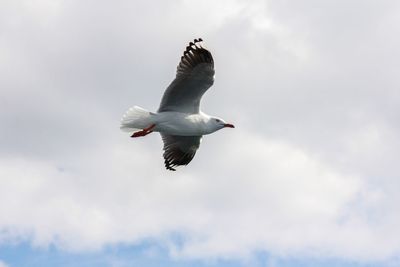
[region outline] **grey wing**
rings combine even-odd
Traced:
[[[201,140],[202,136],[179,136],[169,135],[161,133],[161,135],[164,145],[164,151],[163,155],[166,169],[170,170],[175,171],[175,166],[184,165],[188,165],[195,155],[196,152],[199,147]]]
[[[188,113],[199,113],[201,97],[213,84],[214,80],[214,63],[211,53],[206,49],[201,46],[202,38],[194,39],[194,43],[190,42],[185,51],[177,68],[177,72],[176,77],[168,87],[163,96],[158,112],[173,111]]]

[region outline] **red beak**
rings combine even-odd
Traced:
[[[234,128],[236,127],[232,124],[227,123],[223,125],[225,126],[223,127]]]

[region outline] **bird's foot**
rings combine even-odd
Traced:
[[[153,130],[156,125],[154,124],[153,124],[148,127],[143,129],[143,130],[133,133],[131,137],[133,138],[136,137],[140,137],[145,136],[153,132],[152,130]]]
[[[142,130],[137,132],[136,132],[131,135],[132,138],[136,137],[140,137],[145,136],[153,131],[146,131]]]

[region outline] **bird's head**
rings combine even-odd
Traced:
[[[222,119],[217,117],[211,117],[209,121],[209,124],[213,130],[214,131],[221,130],[219,129],[226,128],[235,128],[235,126],[233,124],[227,123]]]

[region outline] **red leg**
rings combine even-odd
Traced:
[[[143,130],[133,133],[131,137],[136,137],[147,136],[145,135],[150,134],[156,125],[154,124],[153,124],[148,127],[143,129]]]

